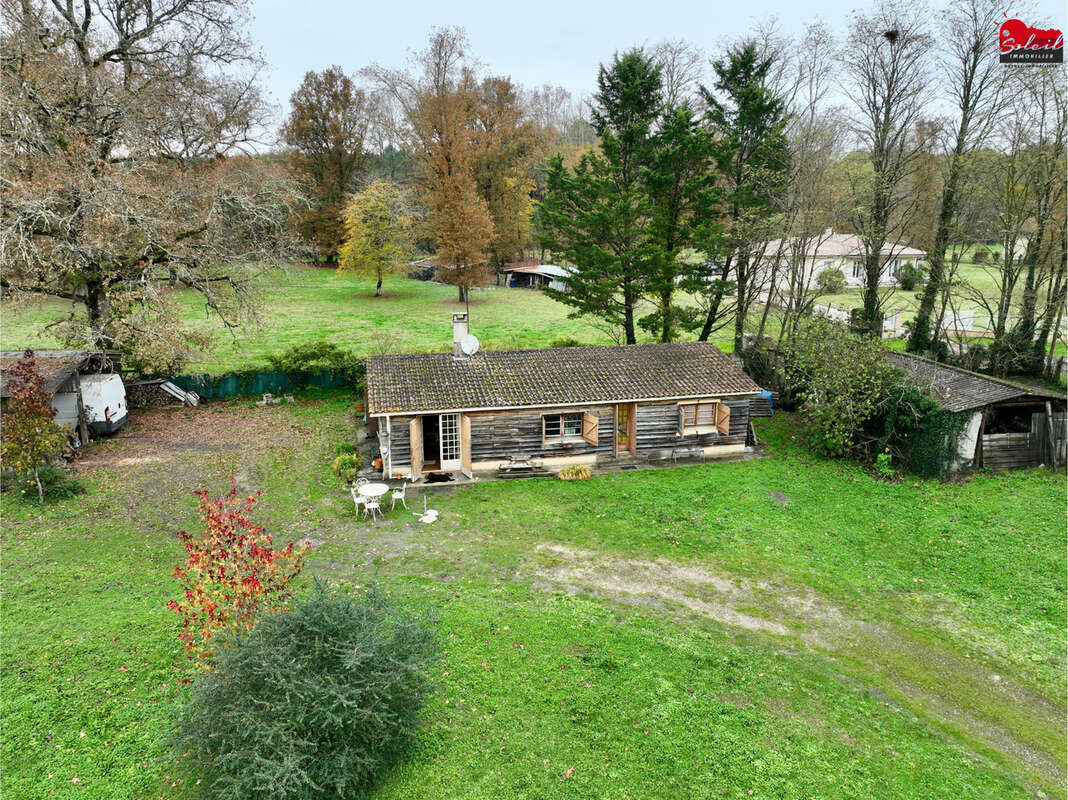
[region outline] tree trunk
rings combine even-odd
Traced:
[[[734,353],[740,353],[743,348],[744,329],[747,321],[748,309],[751,299],[749,292],[749,283],[748,256],[740,256],[737,260],[737,266],[736,270],[737,280],[736,294],[737,300],[734,329]]]
[[[879,283],[881,272],[881,247],[883,243],[880,240],[878,249],[874,249],[865,256],[865,285],[863,290],[862,321],[865,332],[878,337],[881,333],[882,325],[879,297]]]
[[[377,279],[376,288],[374,296],[377,297],[382,297],[382,286],[383,280],[381,274],[379,274]]]
[[[635,299],[632,292],[629,281],[625,279],[623,287],[624,303],[624,332],[626,344],[636,344],[636,336],[634,314]]]
[[[461,303],[466,303],[468,299],[468,290],[466,286],[462,285],[458,285],[458,301]]]
[[[721,282],[714,295],[707,314],[705,322],[698,338],[699,341],[707,341],[718,318],[719,310],[722,300],[724,292],[724,287],[730,270],[731,258],[727,258],[721,270],[720,277]]]
[[[660,341],[665,343],[672,341],[673,335],[672,301],[673,289],[665,289],[660,292],[661,322],[661,332]]]
[[[108,301],[103,283],[95,280],[88,280],[85,286],[85,304],[89,323],[91,347],[98,349],[107,349],[108,341],[106,330],[108,323]]]
[[[43,488],[39,476],[39,469],[35,467],[34,470],[34,477],[36,485],[38,496],[39,502],[43,503]]]
[[[945,279],[945,254],[948,244],[949,234],[956,210],[956,190],[962,159],[963,137],[966,133],[966,125],[958,134],[957,146],[951,157],[950,170],[943,190],[934,241],[929,257],[929,271],[907,346],[910,352],[922,353],[931,351],[938,336],[937,330],[932,337],[931,322],[935,304]]]

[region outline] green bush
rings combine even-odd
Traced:
[[[332,465],[332,469],[335,475],[345,477],[350,480],[362,465],[362,457],[357,453],[353,452],[351,453],[343,453],[335,458]]]
[[[985,264],[989,260],[991,253],[989,249],[983,246],[978,246],[973,250],[972,261],[976,264]]]
[[[900,268],[897,274],[897,281],[902,290],[911,291],[922,285],[926,277],[925,271],[921,268],[910,263]]]
[[[357,452],[356,445],[349,442],[343,442],[338,444],[335,450],[335,455],[341,455],[355,453]]]
[[[821,272],[817,275],[816,284],[819,294],[826,295],[840,294],[846,291],[847,287],[846,276],[840,269],[829,269]]]
[[[892,465],[892,455],[889,451],[877,454],[875,461],[876,473],[882,478],[886,480],[891,480],[896,476],[896,472]]]
[[[363,798],[380,777],[410,750],[415,741],[419,714],[429,690],[425,667],[437,651],[434,633],[426,621],[400,612],[380,591],[372,590],[356,597],[337,595],[318,582],[311,594],[286,611],[265,616],[253,630],[224,640],[210,670],[197,678],[191,698],[177,716],[170,741],[175,755],[194,774],[188,785],[199,783],[200,796],[224,800],[342,798]]]
[[[364,372],[364,364],[363,359],[333,343],[321,340],[292,346],[280,354],[268,356],[270,367],[274,370],[293,373],[338,372],[347,374],[355,387],[362,383]]]
[[[56,502],[72,498],[85,492],[85,487],[79,480],[72,478],[66,470],[58,466],[44,466],[37,471],[42,486],[44,503]],[[31,475],[17,482],[23,489],[17,494],[22,501],[34,504],[39,504],[35,483]]]
[[[843,326],[821,317],[814,317],[805,321],[781,352],[787,384],[804,403],[801,411],[806,436],[812,448],[824,454],[834,456],[863,453],[863,428],[878,413],[894,380],[895,371],[886,360],[884,347],[878,339],[851,332]]]

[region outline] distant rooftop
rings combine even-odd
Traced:
[[[853,234],[841,234],[828,231],[810,238],[805,255],[816,258],[827,257],[859,257],[864,255],[864,244],[860,237]],[[927,252],[894,242],[887,242],[880,253],[887,257],[925,257]],[[785,251],[790,247],[791,240],[776,239],[769,242],[765,251],[766,256],[773,256],[781,249]]]

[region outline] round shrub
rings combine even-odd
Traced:
[[[362,459],[358,453],[353,452],[351,453],[342,453],[335,458],[332,465],[332,469],[335,475],[341,476],[345,476],[358,470],[362,465]]]
[[[437,651],[434,635],[427,622],[402,613],[377,589],[355,597],[337,595],[318,583],[310,595],[285,611],[267,615],[249,632],[225,640],[209,671],[198,678],[191,698],[178,715],[172,737],[173,751],[195,774],[202,796],[224,800],[342,798],[361,798],[414,745],[419,714],[429,689],[425,667]]]
[[[926,277],[925,272],[922,268],[909,263],[899,269],[897,276],[897,280],[900,287],[904,290],[911,291],[921,286]]]
[[[818,274],[816,281],[817,288],[820,294],[840,294],[846,291],[847,285],[845,274],[839,269],[827,269]]]

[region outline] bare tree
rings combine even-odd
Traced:
[[[263,264],[290,252],[289,222],[300,196],[270,162],[242,155],[259,141],[266,112],[254,81],[259,65],[244,34],[245,8],[239,0],[171,0],[150,4],[110,0],[36,2],[5,0],[0,75],[5,102],[0,124],[0,253],[4,288],[14,293],[41,292],[71,299],[73,308],[63,334],[70,343],[138,351],[153,364],[169,364],[187,354],[194,337],[180,329],[163,283],[167,276],[201,294],[208,309],[232,326],[250,311],[252,280]]]
[[[661,42],[653,46],[650,51],[661,72],[665,105],[672,108],[686,104],[696,109],[700,99],[698,88],[703,80],[706,57],[699,47],[682,39],[674,39]]]
[[[1005,97],[1006,111],[998,153],[982,154],[984,161],[979,189],[993,201],[992,235],[1001,241],[1001,259],[985,269],[996,288],[996,295],[988,297],[980,286],[964,285],[968,297],[990,315],[992,340],[988,363],[994,373],[1037,372],[1052,364],[1051,352],[1062,332],[1065,279],[1065,202],[1066,142],[1068,138],[1068,99],[1064,84],[1063,66],[1010,71]]]
[[[933,243],[929,252],[927,279],[910,335],[908,348],[917,352],[938,352],[939,327],[932,328],[932,315],[943,288],[946,254],[958,209],[958,193],[967,156],[985,142],[998,117],[1000,93],[1005,71],[998,60],[996,39],[991,34],[1005,10],[997,0],[953,0],[943,15],[939,72],[954,103],[955,115],[953,134],[944,163],[944,179],[934,227]]]
[[[879,283],[888,262],[894,257],[893,244],[906,228],[913,200],[906,183],[922,145],[914,134],[928,99],[928,54],[932,42],[921,21],[927,16],[920,7],[895,0],[880,0],[869,13],[855,13],[850,25],[846,45],[839,58],[843,88],[855,109],[852,130],[866,158],[862,169],[855,170],[850,179],[853,211],[851,222],[864,247],[864,277],[862,323],[875,334],[881,330],[883,297]]]

